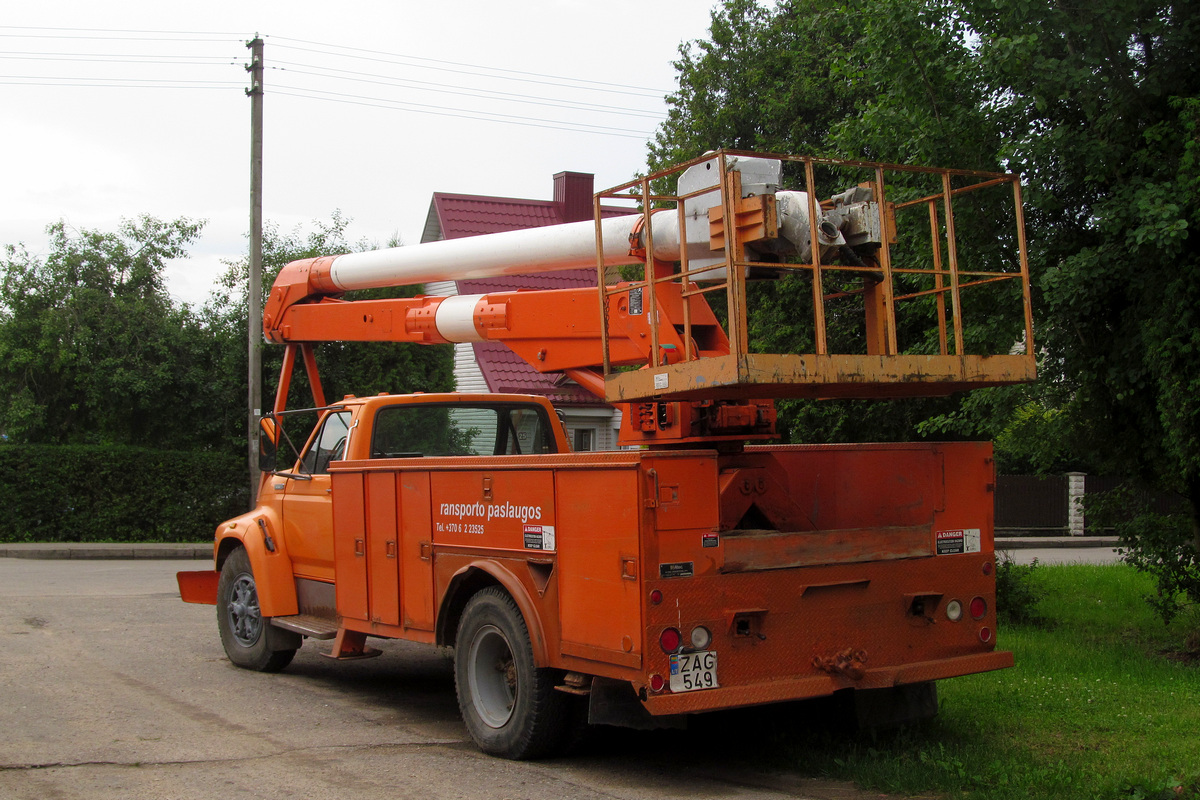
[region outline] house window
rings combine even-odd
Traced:
[[[573,450],[576,452],[585,452],[595,450],[595,434],[596,432],[594,428],[575,428],[573,436]]]

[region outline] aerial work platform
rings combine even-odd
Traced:
[[[629,267],[616,278],[610,260],[597,259],[603,334],[605,395],[608,401],[727,398],[872,398],[937,396],[976,388],[1032,381],[1036,377],[1028,268],[1020,183],[1016,175],[728,151],[720,151],[596,194],[594,206],[630,198],[642,203],[642,220],[631,235],[632,253],[644,259],[645,268],[630,281]],[[650,358],[639,370],[613,362],[607,335],[629,307],[661,310],[648,316]],[[809,353],[754,353],[750,333],[781,325],[811,344]],[[724,322],[719,334],[693,321],[691,298],[705,296]],[[678,218],[669,229],[686,231],[665,250],[654,241],[667,214]],[[840,191],[821,200],[817,177]],[[781,184],[789,179],[803,191],[783,191]],[[605,241],[597,216],[597,247]],[[786,294],[770,283],[791,285]],[[797,303],[781,309],[780,297]]]
[[[1015,175],[728,151],[722,150],[594,195],[595,220],[292,262],[276,279],[264,312],[264,335],[273,342],[368,341],[439,343],[501,341],[540,372],[564,374],[609,403],[734,401],[780,398],[878,398],[930,396],[1034,380],[1035,368],[1030,290],[1019,178]],[[345,294],[373,288],[585,268],[596,269],[597,289],[515,291],[445,297],[354,299]],[[612,216],[612,206],[625,203],[630,214]]]

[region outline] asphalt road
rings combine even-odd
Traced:
[[[581,756],[533,763],[508,762],[481,755],[470,742],[458,716],[450,660],[435,649],[386,641],[382,658],[340,664],[321,657],[318,643],[307,643],[287,672],[268,676],[235,668],[223,657],[212,607],[182,604],[175,591],[174,572],[207,562],[0,559],[0,797],[13,800],[169,798],[183,800],[254,798],[504,798],[640,799],[645,798],[867,798],[848,784],[809,780],[790,774],[747,767],[748,760],[797,758],[789,741],[756,722],[751,726],[719,720],[685,732],[609,733]]]

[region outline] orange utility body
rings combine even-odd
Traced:
[[[459,627],[475,595],[496,588],[518,608],[537,669],[553,670],[558,691],[584,697],[616,686],[653,718],[826,695],[845,689],[889,689],[1010,666],[1012,654],[995,651],[992,454],[986,443],[798,445],[758,444],[774,435],[774,397],[895,397],[929,395],[1032,379],[1031,356],[965,354],[960,291],[1010,279],[1017,288],[1019,333],[1033,352],[1018,181],[1012,176],[927,170],[942,191],[903,205],[885,202],[884,169],[905,169],[837,161],[872,176],[863,205],[882,234],[844,264],[830,264],[837,243],[805,265],[763,260],[754,243],[770,237],[775,204],[742,188],[757,156],[723,151],[681,166],[713,169],[716,198],[707,214],[713,252],[724,251],[724,274],[690,264],[685,243],[674,261],[645,256],[659,230],[649,211],[631,235],[630,259],[645,264],[639,280],[613,281],[611,259],[596,255],[598,289],[493,293],[475,298],[342,299],[333,257],[293,263],[280,272],[263,316],[267,339],[288,346],[274,412],[280,416],[297,361],[304,364],[321,419],[295,464],[264,475],[255,510],[219,526],[214,544],[217,570],[240,548],[248,559],[261,616],[272,628],[332,640],[335,659],[373,656],[366,637],[396,638],[463,648]],[[349,397],[330,406],[323,395],[312,342],[355,340],[412,342],[501,340],[540,371],[561,371],[622,409],[622,450],[574,454],[550,403],[531,396],[457,393]],[[814,279],[814,353],[773,356],[749,353],[745,282],[755,269],[793,270]],[[1010,272],[966,273],[957,265],[951,200],[959,194],[993,186],[1014,192],[1019,264]],[[864,353],[830,354],[825,342],[825,273],[862,274],[866,332]],[[908,295],[936,299],[941,352],[917,356],[898,352],[897,275],[918,273],[930,288]],[[935,263],[919,270],[890,263],[896,219],[905,207],[928,208]],[[180,573],[185,600],[215,602],[217,572]],[[808,202],[810,241],[828,242],[835,205]],[[596,196],[653,196],[650,183],[665,173]],[[705,299],[716,288],[729,300],[724,327]],[[805,169],[807,198],[814,198],[813,168],[834,163],[790,158]],[[518,757],[534,752],[489,745],[471,730],[485,750]],[[458,304],[458,323],[438,315],[445,303]],[[681,208],[701,190],[670,199]],[[605,250],[597,213],[597,252]],[[859,235],[849,223],[843,241]],[[723,219],[740,220],[728,234]]]

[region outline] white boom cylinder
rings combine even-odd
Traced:
[[[594,220],[446,240],[339,256],[331,263],[329,278],[342,291],[578,269],[597,267],[597,240]],[[684,231],[681,235],[679,210],[662,209],[650,215],[651,237],[641,232],[638,247],[652,237],[653,257],[666,262],[681,261],[681,238],[685,238],[689,266],[694,272],[710,266],[699,279],[722,279],[724,252],[710,248],[709,209],[723,201],[717,177],[719,164],[715,158],[692,165],[680,175],[679,185],[683,200]],[[770,243],[767,250],[776,255],[798,253],[807,259],[809,231],[807,196],[802,192],[779,191],[782,164],[779,160],[729,155],[726,168],[741,172],[743,194],[776,194],[781,238]],[[630,254],[630,234],[644,217],[640,214],[604,218],[601,222],[601,251],[604,267],[641,263],[641,259]],[[828,241],[822,235],[823,247],[840,242]]]
[[[329,274],[334,284],[344,291],[372,288],[419,284],[443,280],[459,280],[597,267],[596,234],[594,220],[503,232],[344,255],[334,260]],[[642,215],[636,214],[602,219],[603,254],[606,267],[641,262],[630,254],[629,235]],[[678,261],[680,248],[677,212],[665,210],[653,214],[651,220],[655,256],[665,261]]]

